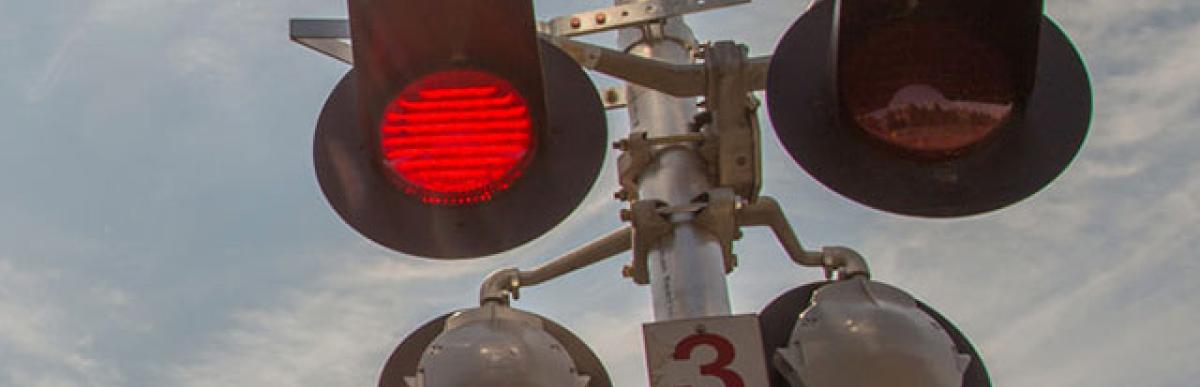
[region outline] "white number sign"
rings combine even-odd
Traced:
[[[739,315],[681,320],[644,324],[643,329],[651,387],[761,387],[769,385],[757,315]]]

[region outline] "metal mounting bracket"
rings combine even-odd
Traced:
[[[677,97],[692,97],[705,95],[708,91],[707,64],[675,64],[642,57],[596,45],[577,41],[564,37],[545,34],[543,37],[560,48],[584,67]],[[764,90],[766,85],[766,76],[771,58],[769,56],[746,59],[741,70],[747,90]]]
[[[638,178],[641,174],[654,160],[657,155],[664,148],[655,148],[666,145],[701,142],[705,140],[705,136],[699,133],[671,136],[649,138],[646,132],[633,132],[626,138],[615,143],[614,148],[623,151],[618,158],[618,175],[621,188],[615,196],[618,200],[629,201],[637,201]]]
[[[746,70],[755,67],[746,58],[746,47],[728,41],[722,41],[706,46],[704,50],[705,63],[699,66],[700,72],[692,72],[690,65],[667,65],[667,74],[704,75],[705,111],[696,117],[691,128],[699,133],[680,139],[670,138],[648,139],[644,133],[634,133],[616,145],[617,149],[625,151],[618,160],[621,189],[616,196],[619,200],[636,200],[637,178],[645,168],[653,162],[654,152],[652,146],[671,141],[695,141],[701,145],[696,151],[708,161],[710,174],[720,187],[731,187],[734,193],[750,201],[755,201],[761,188],[760,130],[756,112],[761,103],[750,93],[752,72]],[[638,62],[641,58],[621,54],[617,58]],[[684,77],[679,80],[688,87],[697,87],[694,83],[683,82]],[[665,64],[656,60],[653,69]],[[685,67],[689,68],[681,72],[674,71]],[[572,48],[574,43],[565,43]]]
[[[568,38],[549,35],[543,35],[548,41],[557,46],[584,67],[619,78],[623,80],[678,97],[689,97],[702,95],[704,91],[704,82],[703,65],[691,64],[675,64],[642,57],[596,45],[577,41]]]
[[[736,267],[738,263],[737,255],[733,253],[732,247],[733,241],[741,239],[742,234],[735,220],[735,213],[738,207],[738,199],[732,189],[725,187],[713,189],[702,195],[696,201],[707,203],[692,222],[698,226],[712,233],[720,241],[725,264],[726,273],[732,272]]]
[[[717,157],[715,161],[718,186],[732,188],[734,193],[752,202],[756,200],[761,187],[760,131],[758,126],[756,110],[760,104],[752,95],[746,69],[750,66],[747,61],[748,48],[730,41],[720,41],[704,46],[703,54],[707,80],[704,107],[711,113],[709,130],[716,135]]]
[[[751,203],[742,202],[728,187],[714,189],[700,196],[692,205],[672,208],[657,200],[645,200],[634,202],[629,210],[621,211],[622,220],[633,222],[633,262],[624,269],[624,275],[640,285],[648,284],[647,256],[651,247],[674,230],[669,215],[676,212],[688,212],[696,214],[690,222],[714,234],[721,243],[726,272],[731,272],[738,266],[738,256],[732,252],[732,243],[743,236],[740,226],[768,226],[793,262],[802,266],[823,268],[827,278],[845,279],[857,276],[871,276],[866,259],[850,248],[838,246],[825,247],[818,251],[804,250],[777,201],[767,196],[760,197],[758,201]]]
[[[631,222],[633,227],[632,247],[633,253],[633,261],[631,265],[625,267],[623,275],[630,278],[637,284],[641,285],[650,284],[649,273],[647,269],[647,260],[650,249],[664,237],[672,233],[674,227],[662,212],[666,207],[666,203],[659,200],[642,200],[632,203],[631,209],[622,211],[621,215],[623,220]]]
[[[835,272],[840,279],[861,275],[870,277],[870,272],[866,260],[854,250],[841,246],[826,247],[819,251],[806,251],[800,243],[777,201],[767,196],[762,196],[755,202],[739,207],[736,212],[736,221],[739,226],[769,226],[784,249],[793,261],[799,265],[811,267],[822,267],[825,271],[826,277],[831,278]]]
[[[649,0],[620,5],[596,10],[582,12],[553,18],[538,25],[540,32],[556,36],[575,36],[606,31],[619,28],[629,27],[696,12],[748,3],[751,0]]]
[[[353,65],[353,53],[350,41],[349,24],[346,19],[290,19],[289,24],[289,34],[290,40],[345,63]]]

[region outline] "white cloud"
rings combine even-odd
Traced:
[[[79,39],[85,34],[86,30],[85,26],[76,26],[63,40],[53,52],[52,56],[49,58],[41,75],[33,80],[31,84],[27,87],[26,96],[27,100],[31,102],[39,102],[46,98],[55,87],[57,85],[65,65],[65,61]]]
[[[249,386],[253,385],[326,387],[375,385],[382,365],[396,345],[413,329],[440,314],[459,308],[472,306],[477,281],[468,280],[481,276],[479,265],[466,262],[441,262],[368,254],[359,249],[329,255],[329,270],[306,287],[289,291],[277,306],[236,311],[231,315],[232,327],[215,332],[205,340],[207,344],[168,368],[165,385],[182,386]]]
[[[180,76],[197,78],[204,83],[213,82],[236,82],[244,73],[237,52],[225,42],[212,37],[197,37],[186,37],[174,42],[169,49],[168,59],[170,64],[178,71]]]
[[[88,19],[99,23],[123,24],[134,23],[161,16],[176,7],[190,3],[196,3],[196,0],[103,0],[89,2]]]
[[[1103,149],[1135,144],[1149,139],[1166,131],[1178,130],[1182,127],[1198,127],[1194,119],[1200,99],[1194,88],[1180,86],[1200,84],[1200,73],[1194,64],[1200,59],[1200,24],[1193,24],[1182,28],[1162,30],[1131,43],[1141,48],[1136,49],[1143,58],[1138,65],[1138,70],[1117,74],[1110,78],[1101,78],[1097,88],[1097,97],[1099,104],[1098,118],[1112,120],[1105,127],[1110,130],[1100,131],[1095,135],[1092,144]],[[1127,49],[1106,44],[1103,48],[1120,52]]]
[[[615,310],[598,310],[586,313],[578,319],[579,323],[569,327],[585,341],[603,362],[614,386],[630,386],[643,384],[647,376],[643,350],[644,344],[642,340],[642,323],[653,319],[648,308],[639,307],[642,303],[634,302],[630,304],[622,304],[622,308]]]
[[[96,288],[97,292],[80,292],[65,284],[77,279],[54,271],[31,270],[15,264],[10,259],[0,259],[0,357],[5,359],[0,365],[0,385],[21,386],[119,386],[124,378],[117,364],[100,358],[93,347],[93,337],[98,333],[87,325],[81,325],[76,310],[68,309],[67,304],[79,307],[78,312],[91,315],[82,321],[94,321],[98,326],[111,316],[109,312],[121,310],[123,301],[128,299],[120,290],[109,288]]]

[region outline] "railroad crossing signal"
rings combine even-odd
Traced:
[[[581,201],[597,177],[607,146],[606,124],[596,89],[577,64],[556,48],[536,38],[530,1],[464,0],[425,1],[421,0],[378,1],[350,0],[350,23],[354,68],[334,90],[321,114],[313,147],[317,175],[326,198],[345,221],[366,237],[397,251],[432,258],[471,258],[501,252],[540,236],[565,218]]]
[[[1062,30],[1042,14],[1042,0],[820,0],[789,29],[772,58],[747,58],[744,47],[725,41],[695,47],[689,37],[665,37],[665,21],[690,12],[743,3],[750,0],[646,0],[559,18],[539,26],[549,41],[537,40],[530,1],[468,0],[350,0],[350,23],[340,36],[352,39],[355,50],[329,42],[299,42],[356,65],[333,91],[318,122],[314,153],[321,188],[340,216],[363,235],[397,251],[434,258],[468,258],[501,252],[543,234],[569,214],[591,187],[604,157],[605,123],[595,89],[578,64],[675,97],[705,96],[704,109],[682,133],[641,131],[620,142],[621,199],[634,202],[622,216],[632,224],[527,271],[514,268],[495,271],[480,288],[480,307],[437,318],[407,337],[388,362],[381,387],[493,384],[606,386],[608,374],[582,342],[551,321],[508,306],[522,287],[534,286],[633,248],[634,262],[625,273],[639,283],[650,281],[645,256],[680,223],[696,224],[716,237],[728,271],[737,265],[731,249],[743,226],[770,226],[791,259],[799,265],[824,268],[833,281],[805,285],[784,294],[757,316],[675,316],[645,327],[653,386],[716,380],[728,387],[749,384],[828,386],[849,384],[967,387],[989,387],[986,368],[966,337],[937,312],[897,289],[871,280],[865,258],[848,248],[803,249],[776,201],[759,193],[757,101],[749,91],[766,89],[771,119],[782,143],[803,168],[829,188],[866,206],[901,214],[932,217],[965,216],[998,209],[1033,194],[1061,173],[1081,146],[1091,117],[1091,90],[1082,60]],[[637,184],[664,148],[693,151],[708,170],[695,174],[717,186],[683,204],[637,197]],[[669,64],[567,39],[582,33],[641,26],[646,40],[671,40],[705,60],[705,64]],[[648,127],[672,120],[637,116],[638,94],[628,100],[634,121]],[[490,356],[501,348],[531,348],[504,356]],[[715,350],[714,361],[693,359],[692,354]],[[846,375],[847,366],[872,369],[867,374]],[[689,176],[693,171],[676,164],[669,172]],[[743,329],[757,317],[761,332]],[[335,20],[312,27],[339,28]],[[663,292],[653,292],[658,310]]]
[[[767,93],[770,115],[778,137],[795,160],[815,178],[838,193],[867,206],[894,213],[932,217],[971,215],[1004,207],[1031,195],[1054,179],[1069,164],[1083,142],[1091,117],[1091,90],[1084,63],[1064,33],[1042,13],[1042,0],[913,1],[899,0],[827,0],[817,4],[792,25],[776,49],[768,76]]]

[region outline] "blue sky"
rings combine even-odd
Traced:
[[[439,262],[398,255],[363,239],[342,223],[322,199],[312,170],[311,139],[318,111],[346,66],[287,41],[288,17],[345,17],[343,1],[60,0],[51,2],[0,1],[0,111],[8,117],[0,135],[0,375],[0,386],[60,387],[64,386],[373,386],[389,353],[408,332],[437,315],[473,304],[478,282],[487,272],[505,266],[529,267],[618,227],[613,154],[586,204],[551,234],[503,255],[467,262]],[[1200,250],[1200,123],[1200,3],[1190,0],[1056,0],[1046,8],[1075,39],[1091,70],[1096,106],[1091,135],[1076,162],[1051,186],[1026,201],[994,213],[957,220],[924,220],[888,215],[853,204],[820,186],[794,165],[765,127],[765,192],[780,199],[802,240],[809,246],[854,246],[871,260],[876,279],[907,289],[957,322],[980,348],[997,386],[1188,386],[1199,378]],[[639,324],[650,319],[649,292],[619,277],[625,255],[524,292],[517,306],[553,318],[592,343],[620,387],[646,385]],[[755,312],[780,292],[818,278],[818,272],[791,266],[766,230],[749,230],[737,247],[743,265],[729,278],[735,312]],[[702,40],[732,39],[749,44],[753,54],[766,54],[807,2],[760,0],[738,7],[688,18]],[[608,1],[535,1],[541,18],[607,6]],[[609,113],[611,137],[622,136],[628,123],[623,110]]]

